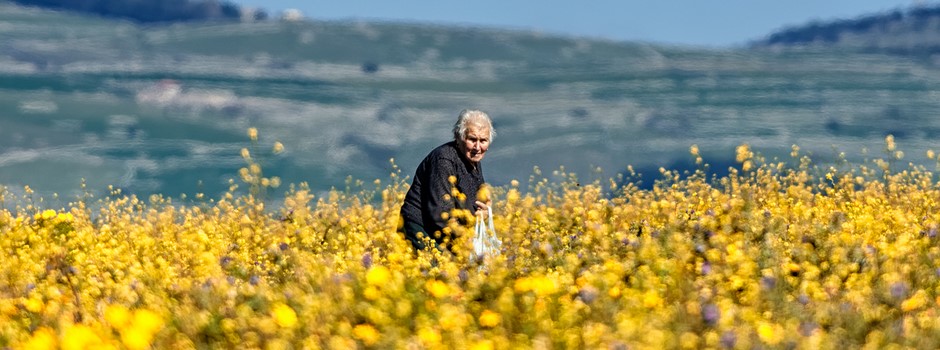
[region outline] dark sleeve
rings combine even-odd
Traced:
[[[451,160],[445,159],[440,159],[428,169],[428,183],[424,184],[427,191],[427,197],[425,203],[427,212],[433,221],[434,227],[427,228],[432,232],[441,230],[447,226],[447,220],[443,219],[441,214],[446,212],[449,213],[455,208],[455,199],[450,197],[453,186],[448,179],[451,176],[456,176],[456,169],[455,165]]]

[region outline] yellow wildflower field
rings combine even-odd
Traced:
[[[788,162],[763,159],[744,144],[735,151],[740,166],[721,178],[706,176],[703,170],[684,174],[664,169],[653,188],[643,190],[627,178],[583,183],[561,171],[551,181],[536,170],[525,186],[517,182],[491,189],[496,229],[503,243],[501,255],[482,263],[468,258],[472,227],[450,226],[459,249],[455,255],[413,251],[397,230],[399,208],[408,183],[396,169],[388,179],[370,184],[351,182],[349,188],[316,197],[303,185],[288,186],[283,202],[273,206],[261,200],[262,189],[276,187],[277,178],[265,178],[249,150],[242,151],[249,164],[240,174],[251,193],[239,194],[239,184],[217,199],[178,200],[158,196],[142,199],[115,191],[101,199],[84,198],[57,209],[29,197],[3,193],[0,226],[0,347],[20,349],[200,349],[211,348],[306,349],[400,348],[416,349],[597,348],[625,349],[878,348],[892,347],[940,348],[940,210],[940,187],[933,173],[922,167],[904,164],[890,137],[884,160],[819,167],[795,148]],[[691,157],[705,169],[696,146]]]

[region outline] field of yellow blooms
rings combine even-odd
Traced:
[[[818,167],[796,147],[788,160],[765,160],[745,146],[737,148],[738,165],[727,177],[708,178],[702,170],[687,175],[663,169],[653,189],[640,189],[627,178],[583,183],[562,171],[549,179],[536,170],[527,183],[491,188],[496,229],[503,243],[500,256],[481,262],[468,259],[470,228],[452,225],[459,248],[455,255],[413,251],[397,231],[399,207],[409,180],[394,170],[389,179],[367,184],[351,182],[349,188],[316,198],[303,185],[289,186],[282,204],[273,207],[258,198],[278,180],[264,177],[247,148],[242,154],[250,164],[239,174],[247,183],[216,199],[135,198],[116,190],[104,198],[83,198],[63,208],[49,208],[29,195],[3,194],[0,219],[0,349],[195,349],[220,348],[307,349],[400,348],[420,349],[591,348],[633,349],[874,348],[940,348],[940,187],[930,170],[907,164],[889,136],[883,159]],[[693,145],[692,158],[707,168]]]

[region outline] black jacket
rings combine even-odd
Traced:
[[[440,239],[435,233],[447,226],[447,220],[443,219],[441,214],[456,208],[474,211],[478,191],[484,182],[481,164],[474,165],[468,160],[461,156],[455,141],[451,141],[436,148],[428,154],[416,169],[412,185],[406,195],[401,210],[401,216],[407,222],[419,223],[428,235],[440,243]],[[450,195],[453,187],[465,195],[465,200],[461,201],[457,198],[445,199],[445,195]],[[450,176],[456,176],[456,186],[452,185],[449,181]]]

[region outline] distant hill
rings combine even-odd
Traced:
[[[826,22],[812,22],[805,25],[787,28],[773,33],[761,40],[754,42],[751,46],[756,48],[779,47],[831,47],[866,52],[919,55],[928,55],[940,52],[940,6],[918,6],[907,9],[897,9],[892,11],[858,17],[853,19],[845,19]]]
[[[937,164],[926,156],[928,149],[938,150],[940,71],[935,65],[897,55],[865,54],[823,46],[806,50],[709,49],[555,36],[529,31],[362,21],[195,21],[158,26],[15,4],[0,0],[0,185],[23,193],[25,184],[46,198],[73,198],[83,194],[80,186],[107,196],[109,184],[138,195],[219,194],[228,190],[244,164],[240,149],[250,148],[253,159],[263,160],[265,176],[279,176],[284,184],[306,183],[320,197],[329,189],[351,186],[347,179],[387,181],[396,170],[409,177],[428,151],[446,141],[456,113],[467,107],[489,111],[499,134],[485,161],[487,181],[496,185],[562,175],[561,168],[587,182],[615,177],[629,166],[641,174],[647,186],[660,176],[659,168],[696,169],[688,149],[695,143],[716,173],[735,164],[735,148],[745,142],[763,156],[790,161],[793,144],[819,164],[847,159],[878,157],[886,134],[894,135],[906,155],[898,164]],[[251,144],[245,132],[248,127],[258,128],[260,141]],[[285,151],[274,156],[269,150],[274,141],[282,142]]]
[[[239,20],[245,15],[241,7],[228,1],[210,0],[156,0],[138,1],[116,0],[10,0],[18,4],[60,10],[65,10],[98,15],[105,17],[125,19],[141,23],[161,23],[218,20]],[[262,19],[266,16],[264,12],[253,12],[249,15],[257,19]]]

